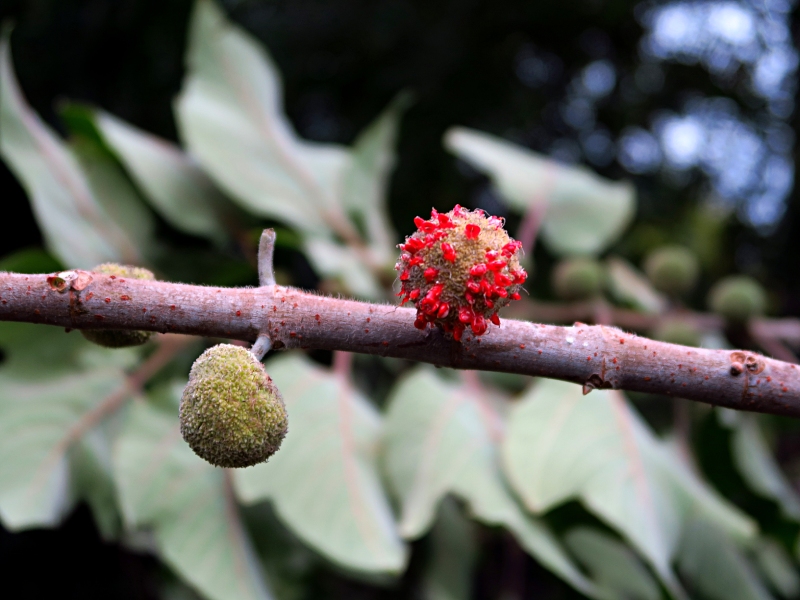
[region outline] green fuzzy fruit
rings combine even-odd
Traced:
[[[136,330],[101,330],[81,330],[82,335],[89,341],[101,346],[109,348],[121,348],[137,346],[144,344],[152,337],[153,332]],[[156,276],[150,271],[143,268],[112,263],[105,263],[95,267],[92,271],[99,274],[123,278],[146,280],[154,280]]]
[[[658,290],[673,294],[682,294],[691,290],[696,284],[700,269],[698,260],[692,251],[682,246],[673,245],[662,247],[650,253],[644,261],[644,269],[649,279]]]
[[[753,278],[746,276],[729,276],[716,283],[709,292],[709,305],[713,311],[732,321],[743,322],[764,312],[767,300],[764,288]]]
[[[287,432],[288,418],[282,397],[261,363],[246,348],[227,344],[220,344],[205,351],[195,362],[190,372],[189,381],[183,393],[180,408],[180,422],[182,436],[196,454],[215,466],[234,468],[247,467],[264,462],[278,450]]]
[[[603,288],[605,279],[605,273],[601,263],[591,258],[573,258],[561,261],[555,268],[552,275],[552,282],[555,293],[560,298],[566,300],[581,300],[591,298],[599,295]]]
[[[696,347],[700,346],[701,342],[700,332],[695,327],[692,323],[686,321],[678,318],[673,318],[662,322],[651,332],[651,336],[655,339],[674,344]]]

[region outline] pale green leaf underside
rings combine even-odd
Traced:
[[[454,494],[465,501],[474,517],[487,524],[504,526],[511,531],[522,546],[542,563],[584,593],[592,595],[592,586],[579,572],[544,524],[523,512],[508,490],[497,467],[497,451],[480,405],[481,399],[463,387],[446,383],[425,368],[420,368],[401,381],[392,393],[385,421],[384,463],[388,479],[400,501],[402,511],[400,530],[405,537],[413,539],[425,533],[432,526],[437,506],[446,494]]]
[[[568,167],[512,143],[479,131],[456,127],[446,132],[444,144],[449,150],[489,175],[501,194],[514,209],[523,213],[536,204],[546,205],[542,227],[542,238],[550,250],[560,255],[595,254],[603,251],[621,235],[633,216],[635,205],[635,192],[631,183],[606,181],[584,167]]]
[[[14,75],[7,34],[0,42],[0,155],[19,180],[29,195],[33,211],[49,249],[64,264],[73,267],[90,268],[99,263],[108,261],[142,263],[137,239],[131,236],[124,223],[116,222],[107,211],[107,206],[96,195],[107,190],[95,190],[73,153],[27,105]]]
[[[90,411],[124,383],[122,373],[113,369],[105,369],[92,372],[79,372],[38,382],[16,379],[6,368],[0,377],[0,515],[5,526],[13,530],[35,526],[55,526],[72,507],[75,499],[74,483],[71,472],[69,452],[71,439],[71,431]]]
[[[303,240],[303,248],[312,265],[321,276],[338,279],[352,295],[362,298],[372,300],[378,300],[383,298],[384,294],[379,283],[370,271],[364,266],[355,250],[350,247],[340,244],[328,238],[310,236]]]
[[[318,234],[327,232],[326,214],[337,211],[342,174],[350,159],[348,152],[339,146],[306,142],[296,136],[282,110],[282,88],[279,74],[267,52],[246,32],[227,21],[217,6],[210,0],[198,0],[192,16],[187,61],[188,73],[176,105],[176,115],[182,136],[190,151],[203,165],[206,171],[246,209],[256,214],[282,220],[304,232]]]
[[[759,427],[756,415],[736,413],[736,420],[731,441],[733,457],[739,471],[753,491],[764,497],[774,500],[780,506],[785,518],[800,520],[800,501],[792,486],[780,469]]]
[[[691,582],[693,588],[710,600],[771,600],[772,596],[767,591],[752,567],[729,537],[711,522],[701,519],[690,519],[685,528],[679,555],[678,567],[683,576]]]
[[[661,596],[659,586],[639,559],[625,544],[598,529],[590,527],[578,527],[569,531],[564,538],[565,544],[592,575],[601,591],[601,595],[609,600],[620,598],[631,600],[660,600]]]
[[[300,356],[286,356],[269,361],[266,368],[284,396],[289,416],[289,432],[280,449],[267,463],[236,472],[237,493],[247,503],[270,499],[283,522],[308,544],[335,563],[356,571],[400,573],[406,565],[407,550],[397,534],[394,518],[380,482],[376,466],[376,453],[381,424],[379,414],[358,392],[332,373],[318,368]]]
[[[759,570],[771,588],[775,589],[782,598],[797,598],[800,593],[800,577],[790,555],[776,540],[768,538],[760,538],[752,550],[751,556]]]
[[[395,149],[400,119],[411,99],[406,95],[400,94],[355,140],[352,150],[352,160],[344,175],[342,201],[345,208],[357,214],[362,221],[371,247],[384,260],[389,260],[395,241],[395,234],[389,221],[386,204],[388,182],[396,162]]]
[[[472,597],[472,587],[473,571],[478,555],[479,546],[476,526],[463,513],[453,498],[446,498],[441,503],[431,533],[427,553],[429,557],[426,567],[422,587],[424,600],[465,600]]]
[[[220,241],[226,236],[222,221],[226,200],[209,178],[197,165],[174,144],[143,131],[103,111],[93,111],[94,122],[107,144],[113,149],[154,208],[171,224],[182,231]]]
[[[208,464],[194,454],[180,436],[177,409],[173,415],[144,401],[132,406],[114,452],[115,477],[125,520],[130,528],[149,528],[154,531],[162,557],[183,577],[207,597],[214,600],[265,600],[271,598],[263,580],[260,566],[239,517],[232,491],[226,490],[224,471]],[[174,389],[166,393],[178,394],[181,389]]]
[[[593,391],[588,397],[582,394],[580,386],[553,380],[541,380],[512,408],[507,434],[503,446],[503,459],[513,487],[531,511],[542,512],[571,499],[579,499],[592,511],[616,529],[641,551],[672,590],[681,593],[669,565],[676,553],[681,534],[690,516],[699,514],[739,539],[748,539],[754,532],[755,524],[688,472],[655,436],[627,404],[623,396],[617,391]]]

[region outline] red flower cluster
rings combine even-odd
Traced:
[[[416,328],[425,329],[429,323],[437,325],[460,340],[466,328],[470,327],[474,335],[482,335],[488,329],[488,321],[500,325],[497,311],[511,301],[520,299],[519,286],[526,281],[527,275],[519,263],[520,242],[511,239],[503,228],[503,221],[480,210],[472,211],[457,206],[448,213],[438,213],[434,208],[428,221],[416,216],[414,221],[418,230],[399,246],[402,252],[396,268],[400,273],[402,305],[411,300],[417,308]]]

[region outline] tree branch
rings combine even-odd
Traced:
[[[319,296],[293,288],[274,285],[257,288],[221,288],[121,278],[83,271],[72,271],[51,276],[0,273],[0,320],[48,324],[73,329],[132,329],[238,339],[253,342],[264,332],[269,338],[273,349],[310,348],[376,354],[455,368],[508,372],[566,380],[583,385],[585,390],[608,388],[663,394],[736,409],[800,417],[800,367],[749,352],[690,348],[646,339],[613,327],[578,323],[568,328],[506,319],[478,339],[467,334],[461,344],[453,341],[437,330],[420,331],[413,327],[414,309]]]

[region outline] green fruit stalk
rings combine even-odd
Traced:
[[[180,423],[182,436],[196,454],[215,466],[233,468],[247,467],[264,462],[278,450],[287,432],[288,418],[282,397],[260,361],[243,347],[226,344],[220,344],[205,351],[195,362],[190,372],[189,381],[183,393],[180,408]]]
[[[121,348],[139,346],[147,342],[152,336],[154,332],[137,330],[90,330],[81,330],[82,335],[88,340],[98,345],[109,348]],[[113,263],[104,263],[93,268],[92,272],[119,278],[125,278],[145,280],[155,280],[154,273],[144,268]]]
[[[399,246],[402,252],[395,268],[400,274],[402,304],[411,301],[416,305],[417,315],[414,326],[423,330],[429,325],[438,326],[459,342],[468,326],[476,337],[487,332],[488,322],[500,325],[498,310],[513,300],[520,299],[519,289],[528,276],[518,261],[522,244],[510,238],[503,228],[503,219],[487,215],[482,210],[470,211],[458,206],[448,213],[438,213],[434,208],[428,221],[416,216],[414,222],[418,229]]]

